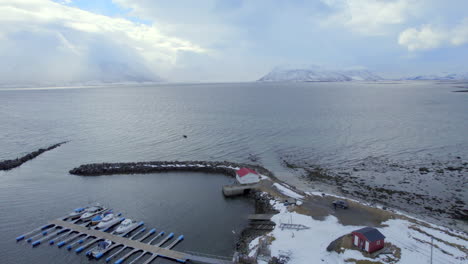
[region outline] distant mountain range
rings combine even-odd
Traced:
[[[317,66],[311,66],[303,68],[292,68],[278,67],[273,70],[258,80],[258,81],[263,82],[290,81],[295,82],[334,82],[357,81],[377,81],[385,79],[365,69],[339,70],[332,70]]]
[[[451,74],[431,75],[420,75],[409,77],[403,78],[400,80],[468,80],[468,73],[461,73],[455,74],[457,73],[453,73]]]
[[[262,82],[335,82],[358,81],[380,81],[386,79],[366,69],[359,69],[343,70],[329,69],[318,66],[309,66],[305,67],[277,67],[257,81]],[[388,79],[387,80],[468,80],[468,73],[451,73],[453,74],[430,75],[420,75],[402,78]]]

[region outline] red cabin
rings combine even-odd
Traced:
[[[353,238],[353,244],[357,247],[369,253],[371,253],[381,249],[384,247],[384,242],[385,236],[381,233],[375,228],[370,227],[366,227],[361,229],[352,232]]]

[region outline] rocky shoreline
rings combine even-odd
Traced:
[[[279,212],[271,205],[270,201],[275,200],[275,198],[268,194],[261,191],[255,190],[251,190],[248,196],[251,199],[255,202],[255,214],[276,214]],[[260,237],[270,232],[269,230],[262,230],[246,227],[242,232],[238,240],[236,247],[236,251],[246,256],[250,252],[249,246],[250,242],[256,238]]]
[[[68,142],[66,140],[65,142],[61,142],[50,146],[46,148],[41,148],[33,152],[27,154],[22,157],[17,158],[12,160],[6,160],[0,161],[0,170],[10,170],[17,167],[21,166],[24,163],[35,158],[45,152],[49,151],[58,147]]]
[[[343,168],[325,168],[308,164],[283,160],[285,167],[299,172],[305,180],[319,189],[330,187],[336,192],[348,197],[353,198],[373,204],[377,204],[401,210],[409,214],[427,217],[445,225],[458,226],[462,229],[468,220],[468,210],[465,198],[466,173],[468,172],[468,164],[461,157],[456,156],[451,163],[433,162],[426,164],[411,165],[398,163],[381,159],[367,159],[351,167]],[[433,186],[443,186],[444,193],[436,193]]]

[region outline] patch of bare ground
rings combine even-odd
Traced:
[[[352,235],[351,234],[347,234],[342,236],[330,243],[331,244],[327,247],[327,251],[334,251],[340,254],[344,252],[347,249],[353,249],[352,239]]]
[[[334,209],[332,202],[338,198],[326,195],[324,196],[319,196],[313,195],[305,197],[302,205],[295,208],[295,211],[299,213],[310,215],[315,218],[321,218],[318,220],[322,220],[329,215],[334,215],[342,225],[366,225],[370,226],[381,227],[383,222],[395,218],[394,214],[391,212],[377,208],[367,206],[351,200],[343,199],[348,203],[349,207],[348,209],[339,209],[341,208]]]
[[[285,185],[284,183],[277,181],[297,193],[304,196],[301,205],[292,207],[291,211],[310,216],[314,219],[322,221],[329,215],[334,215],[342,225],[366,225],[370,226],[381,227],[383,222],[395,218],[394,213],[381,209],[364,205],[355,201],[343,199],[347,201],[349,205],[349,209],[334,209],[332,202],[338,198],[327,195],[318,196],[316,195],[307,195],[292,186]],[[273,185],[276,181],[277,180],[262,180],[259,185],[259,190],[266,193],[280,201],[290,198],[277,190]],[[324,174],[319,170],[314,172],[318,174]]]

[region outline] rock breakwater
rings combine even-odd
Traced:
[[[85,176],[112,175],[113,174],[135,174],[154,173],[176,171],[219,173],[229,176],[235,177],[235,170],[243,167],[247,167],[255,170],[261,174],[270,177],[274,177],[270,171],[263,167],[256,165],[230,162],[226,161],[150,161],[148,162],[136,162],[114,163],[101,163],[85,164],[73,169],[68,172],[71,174]]]
[[[6,160],[0,161],[0,170],[10,170],[17,167],[21,166],[24,163],[35,158],[45,152],[49,151],[58,147],[62,145],[63,144],[67,143],[67,141],[65,142],[61,142],[50,146],[46,148],[41,148],[33,152],[27,154],[22,157],[19,157],[15,159],[10,160]]]

